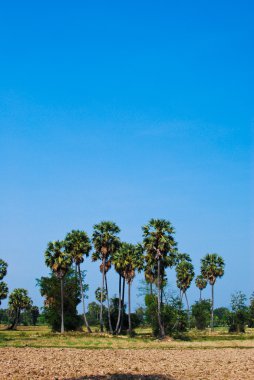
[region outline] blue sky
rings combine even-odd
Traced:
[[[254,290],[253,273],[253,203],[251,196],[253,189],[253,57],[253,3],[249,1],[94,1],[8,1],[0,5],[0,80],[0,171],[1,177],[0,256],[10,264],[6,280],[11,291],[16,287],[27,288],[35,303],[41,305],[42,301],[34,280],[49,272],[44,263],[44,251],[48,241],[61,239],[72,229],[84,229],[91,235],[93,224],[105,219],[115,221],[121,228],[121,239],[135,243],[142,240],[141,227],[152,217],[169,219],[175,227],[179,250],[190,253],[198,275],[201,257],[210,252],[216,252],[224,257],[226,264],[225,275],[216,286],[216,305],[228,305],[231,293],[240,289],[248,295]],[[97,264],[87,261],[87,280],[90,284],[89,301],[93,300],[95,288],[101,283]],[[110,276],[110,294],[116,293],[117,278],[112,269]],[[189,293],[192,302],[199,297],[194,284]],[[132,290],[136,304],[143,302],[136,297],[138,277]],[[174,286],[174,269],[169,274],[169,281]]]

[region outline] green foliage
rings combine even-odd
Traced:
[[[204,275],[198,275],[195,280],[195,283],[199,290],[201,290],[201,291],[206,288],[207,284],[207,280],[202,276]]]
[[[142,245],[140,244],[135,245],[127,243],[122,243],[118,251],[115,252],[113,256],[113,262],[117,271],[120,271],[122,276],[125,278],[127,283],[131,283],[135,275],[135,270],[141,271],[143,268],[144,258]]]
[[[61,289],[59,280],[55,274],[51,273],[50,277],[41,277],[37,282],[40,288],[41,295],[45,298],[44,304],[43,313],[45,320],[51,327],[53,331],[60,331],[61,325]],[[66,330],[76,330],[81,328],[82,324],[82,318],[78,316],[77,309],[77,305],[80,303],[81,299],[80,289],[78,279],[74,271],[70,269],[64,277],[64,311],[65,315],[64,324]]]
[[[214,311],[215,325],[218,326],[227,326],[228,322],[228,320],[230,312],[228,308],[224,307],[219,307],[221,308],[216,308]]]
[[[67,272],[71,265],[72,261],[70,254],[66,251],[64,246],[64,242],[59,241],[55,241],[53,242],[49,242],[47,248],[45,252],[45,262],[47,266],[51,268],[51,270],[55,273],[58,278],[63,278],[64,276]]]
[[[101,302],[101,299],[103,303],[104,302],[106,301],[106,295],[107,297],[106,291],[104,288],[102,292],[102,288],[98,287],[95,291],[95,297],[98,302]]]
[[[174,336],[178,336],[183,332],[187,331],[188,320],[188,316],[186,312],[182,310],[182,306],[181,301],[177,298],[171,298],[170,302],[162,305],[161,313],[165,331],[166,335]],[[146,304],[145,316],[146,322],[152,327],[152,331],[154,336],[160,336],[160,330],[158,321],[157,310],[157,299],[156,295],[147,294],[145,297],[145,306]]]
[[[194,277],[194,268],[191,262],[184,259],[178,263],[176,267],[177,286],[184,294],[190,286],[192,281]]]
[[[7,284],[3,281],[0,281],[0,306],[2,300],[7,298],[8,292],[8,288]],[[5,277],[7,273],[7,269],[8,265],[7,264],[4,260],[0,259],[0,280],[1,280]]]
[[[224,268],[225,266],[224,261],[221,256],[219,256],[215,253],[211,253],[213,254],[207,254],[201,261],[201,273],[203,277],[209,281],[210,285],[214,285],[215,282],[218,277],[222,277],[224,274]]]
[[[84,256],[88,256],[90,251],[92,247],[91,246],[90,240],[86,232],[78,230],[72,230],[71,232],[67,234],[63,243],[66,252],[71,256],[73,261],[78,265],[82,263],[84,260]]]
[[[248,325],[251,329],[252,328],[254,327],[254,294],[253,292],[250,298],[249,314],[248,317]]]
[[[27,290],[26,290],[22,288],[15,288],[9,297],[9,312],[11,323],[10,329],[14,329],[18,324],[20,320],[21,311],[29,309],[32,305],[32,301],[28,294]]]
[[[229,315],[228,318],[229,332],[238,332],[244,333],[245,331],[245,325],[247,324],[248,318],[248,309],[246,305],[247,298],[245,294],[243,292],[239,291],[237,292],[231,296],[231,305],[232,311]]]
[[[198,302],[197,302],[191,307],[193,319],[194,319],[194,323],[195,327],[199,330],[203,330],[208,326],[210,318],[210,314],[211,304],[210,300],[202,300]]]

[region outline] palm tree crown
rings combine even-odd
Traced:
[[[220,256],[215,253],[211,253],[213,254],[207,254],[201,261],[201,273],[203,277],[209,281],[210,285],[214,285],[216,281],[217,277],[222,277],[224,273],[224,269],[225,265],[224,261],[221,256]]]
[[[64,246],[63,242],[59,241],[54,241],[56,242],[49,242],[47,248],[45,252],[45,262],[47,266],[51,268],[54,273],[60,278],[64,277],[64,276],[68,270],[72,262],[71,256],[64,250]]]
[[[78,230],[72,230],[71,232],[67,234],[64,243],[66,250],[71,256],[76,265],[77,265],[81,264],[84,260],[84,256],[88,257],[90,250],[91,252],[91,245],[90,240],[86,232]]]
[[[205,289],[207,285],[207,281],[202,275],[198,275],[195,280],[195,282],[196,286],[200,289],[198,290],[201,290]]]
[[[184,294],[190,286],[192,281],[194,277],[194,268],[192,263],[188,261],[184,260],[178,264],[176,268],[177,282],[177,286]]]

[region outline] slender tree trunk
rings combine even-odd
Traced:
[[[214,284],[212,284],[212,298],[211,313],[211,330],[214,331]]]
[[[202,301],[202,290],[200,288],[200,301]]]
[[[150,282],[150,295],[153,295],[153,291],[152,282]]]
[[[63,308],[64,304],[64,292],[63,281],[63,277],[60,278],[61,288],[61,333],[64,333],[64,306]]]
[[[107,280],[106,273],[105,275],[105,279],[106,295],[108,307],[108,313],[109,329],[111,334],[113,334],[113,331],[111,321],[110,306],[110,304],[108,294]]]
[[[90,333],[92,332],[89,326],[86,316],[85,309],[85,305],[83,289],[82,279],[81,275],[80,264],[78,264],[78,272],[80,285],[81,295],[83,310],[84,324],[85,322],[86,327],[88,332]]]
[[[103,258],[103,263],[102,280],[101,294],[100,305],[100,331],[103,332],[103,296],[104,288],[105,272],[105,258]]]
[[[119,328],[117,333],[120,334],[122,330],[123,325],[124,313],[124,307],[125,291],[125,278],[123,278],[122,296],[121,314],[121,320]]]
[[[161,320],[161,284],[160,271],[161,261],[159,257],[158,262],[158,321],[160,333],[160,337],[163,338],[165,335],[164,327]]]
[[[122,303],[121,294],[121,290],[122,278],[120,274],[119,275],[119,294],[118,311],[118,317],[115,329],[115,332],[116,334],[119,328],[121,317],[121,307]]]
[[[20,312],[18,308],[17,311],[16,311],[14,319],[12,323],[7,329],[8,330],[15,330],[18,324]]]
[[[130,335],[132,334],[131,317],[131,284],[129,281],[128,286],[128,326],[129,324],[128,334]]]
[[[190,329],[190,311],[189,304],[186,292],[185,290],[185,296],[187,308],[188,314],[188,326]]]

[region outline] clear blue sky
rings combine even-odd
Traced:
[[[72,229],[83,229],[91,234],[93,224],[105,219],[114,221],[122,228],[121,239],[135,243],[142,240],[141,226],[152,217],[169,219],[175,227],[179,249],[191,255],[198,275],[201,256],[209,252],[216,252],[224,257],[226,264],[225,275],[215,288],[216,306],[229,304],[230,294],[236,290],[242,290],[249,296],[254,289],[253,272],[253,203],[250,196],[253,191],[253,74],[254,60],[253,1],[247,1],[48,1],[9,1],[0,4],[0,132],[0,171],[1,179],[0,256],[10,264],[6,280],[11,291],[16,287],[27,288],[35,303],[41,305],[42,301],[34,279],[49,273],[44,264],[44,251],[48,241],[61,239]],[[87,280],[90,284],[89,301],[93,300],[94,291],[100,283],[98,264],[87,262]],[[116,275],[110,270],[110,294],[116,292]],[[190,291],[191,301],[197,299],[198,293],[194,285]],[[173,269],[169,274],[169,281],[174,284]],[[142,302],[135,297],[138,280],[133,290],[135,302]]]

